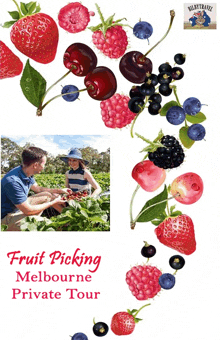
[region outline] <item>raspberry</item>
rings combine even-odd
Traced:
[[[151,153],[150,151],[148,156],[150,161],[151,161],[157,166],[164,169],[169,169],[177,167],[182,164],[183,161],[185,156],[182,148],[180,144],[175,137],[167,135],[163,136],[160,142],[165,146],[163,147],[158,147],[156,151],[152,152]]]
[[[116,93],[110,98],[101,102],[100,104],[101,110],[102,119],[106,126],[110,128],[122,128],[127,125],[131,123],[134,118],[135,118],[136,114],[130,111],[128,107],[128,103],[130,98],[127,96]]]
[[[77,33],[83,31],[87,26],[90,20],[90,13],[87,8],[80,3],[78,2],[72,2],[63,7],[60,11],[58,17],[59,26],[63,28],[65,30],[71,33]]]
[[[152,298],[161,290],[161,286],[159,284],[159,278],[162,274],[162,273],[158,268],[148,265],[139,265],[131,268],[126,274],[126,281],[129,286],[129,288],[134,296],[139,300],[146,300],[150,298]]]
[[[105,55],[110,58],[115,58],[115,59],[119,58],[124,55],[125,52],[128,44],[127,34],[121,26],[114,26],[107,29],[105,36],[103,35],[102,31],[98,30],[93,33],[92,38],[93,42],[98,49]]]

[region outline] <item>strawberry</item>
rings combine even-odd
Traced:
[[[146,265],[140,266],[142,265],[138,265],[131,268],[126,274],[126,283],[128,284],[129,288],[134,296],[139,300],[146,300],[150,298],[152,298],[157,295],[157,294],[161,289],[160,285],[159,284],[159,278],[162,274],[160,270],[154,266]]]
[[[136,116],[136,114],[135,114],[129,110],[128,106],[128,102],[130,98],[127,96],[116,93],[110,98],[101,102],[100,107],[101,107],[101,111],[102,119],[107,127],[112,128],[121,128],[131,123]]]
[[[58,41],[58,28],[56,22],[48,15],[43,13],[39,13],[41,7],[36,6],[36,2],[32,2],[27,4],[21,3],[21,10],[15,0],[13,0],[16,4],[19,12],[9,12],[13,19],[15,19],[14,21],[6,22],[3,27],[9,27],[13,24],[11,31],[11,40],[17,49],[22,53],[32,59],[40,63],[46,64],[52,62],[55,58],[57,49]]]
[[[65,30],[71,33],[75,33],[83,31],[87,26],[90,20],[90,15],[91,15],[87,8],[80,3],[78,2],[72,2],[65,6],[59,11],[58,18],[59,26],[63,28]]]
[[[196,249],[196,245],[194,229],[193,220],[188,216],[183,214],[176,217],[168,217],[161,223],[158,226],[155,230],[157,237],[161,243],[186,255],[192,254]]]
[[[8,78],[13,77],[19,75],[22,71],[23,67],[23,63],[21,61],[2,41],[0,41],[0,79]]]
[[[96,26],[89,27],[93,33],[92,38],[94,44],[102,53],[110,58],[117,59],[124,55],[128,44],[127,34],[126,33],[122,26],[126,26],[119,23],[122,19],[116,20],[118,21],[113,22],[114,15],[111,16],[105,21],[98,5],[96,5],[98,11],[101,19],[102,23]]]
[[[135,326],[135,324],[142,320],[137,318],[136,319],[137,314],[141,311],[140,310],[149,305],[149,304],[142,306],[139,310],[133,309],[131,312],[128,308],[127,312],[119,312],[113,315],[111,322],[111,329],[114,334],[119,335],[127,335],[131,334],[134,330]]]

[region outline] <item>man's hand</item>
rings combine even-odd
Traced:
[[[72,192],[73,191],[69,188],[62,188],[64,189],[60,189],[60,193],[67,194],[71,194]]]
[[[61,197],[60,195],[54,199],[51,203],[53,204],[51,205],[58,204],[62,204],[68,201],[63,197]]]

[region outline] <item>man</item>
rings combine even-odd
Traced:
[[[59,206],[65,202],[59,194],[67,194],[69,190],[68,188],[60,189],[51,189],[38,186],[33,176],[33,175],[38,174],[44,169],[47,157],[47,152],[37,147],[30,147],[22,151],[22,165],[11,170],[2,178],[1,185],[1,224],[6,224],[8,227],[7,231],[20,231],[20,226],[21,220],[27,216],[41,215],[44,210],[52,206],[59,211]],[[36,194],[28,197],[29,190],[33,190]]]

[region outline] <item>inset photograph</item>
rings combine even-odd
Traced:
[[[31,136],[1,136],[1,231],[110,231],[110,136],[106,135],[33,135]]]

